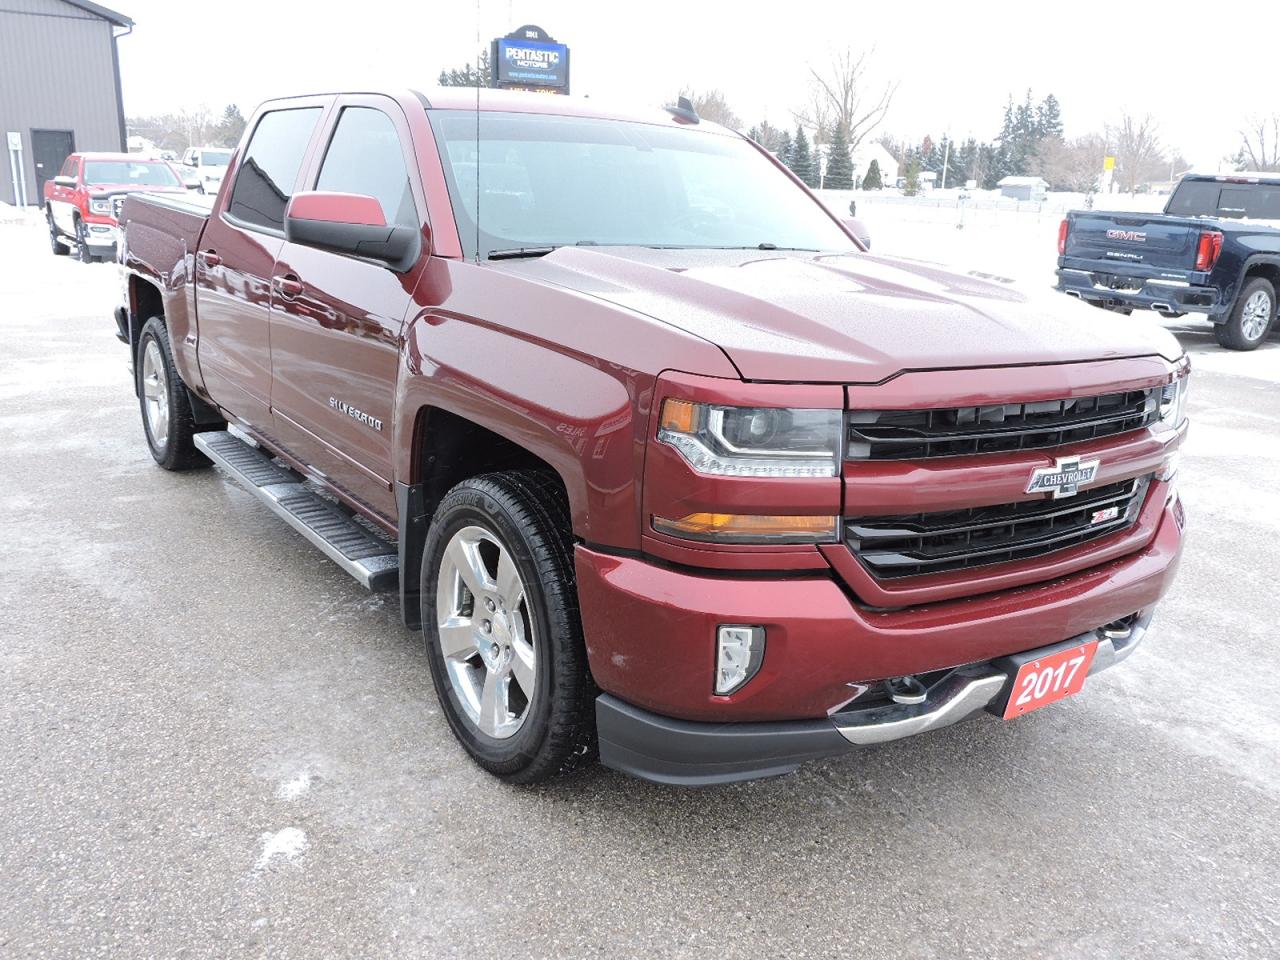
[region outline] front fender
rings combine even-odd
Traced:
[[[640,507],[639,479],[642,475],[646,424],[653,388],[653,376],[558,350],[510,330],[442,312],[425,312],[408,325],[397,394],[394,444],[396,479],[411,484],[420,482],[419,419],[424,408],[442,409],[487,429],[544,460],[558,473],[567,491],[575,535],[584,541],[622,548],[639,549]]]

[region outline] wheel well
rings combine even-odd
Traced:
[[[563,480],[550,464],[521,446],[469,420],[438,408],[426,408],[419,412],[413,435],[415,457],[412,467],[413,483],[397,485],[402,620],[409,629],[421,629],[419,583],[422,553],[430,520],[441,500],[450,489],[466,479],[486,473],[519,469],[533,469],[552,477],[567,497]]]
[[[1280,265],[1273,263],[1259,263],[1249,267],[1245,273],[1244,284],[1256,277],[1261,277],[1268,280],[1272,286],[1273,291],[1280,292]]]
[[[160,291],[149,283],[132,276],[129,282],[130,300],[128,313],[130,328],[130,343],[135,350],[140,338],[141,330],[147,319],[156,316],[164,317],[164,305]]]
[[[414,467],[414,475],[423,486],[424,504],[429,514],[451,488],[464,480],[484,473],[518,469],[534,469],[559,477],[548,463],[517,444],[473,422],[444,410],[428,408],[420,414],[415,432],[415,450],[418,459]]]

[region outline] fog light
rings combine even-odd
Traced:
[[[718,627],[717,650],[717,664],[714,691],[716,695],[727,695],[733,693],[749,681],[758,671],[762,661],[765,647],[765,628],[756,626],[732,625],[722,625]]]

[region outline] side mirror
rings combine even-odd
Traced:
[[[293,196],[286,211],[284,236],[291,242],[382,261],[398,273],[407,270],[416,262],[421,251],[421,232],[413,227],[387,225],[379,202],[371,196],[314,191],[297,193]]]
[[[56,186],[68,188],[74,188],[76,184],[75,178],[70,176],[64,176],[60,175],[55,177],[53,182]]]
[[[851,217],[842,219],[842,223],[848,232],[850,232],[868,251],[871,247],[871,240],[869,231],[864,223],[858,218]]]

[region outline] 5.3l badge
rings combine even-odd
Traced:
[[[1100,463],[1098,459],[1083,461],[1077,456],[1057,458],[1054,467],[1043,467],[1034,469],[1026,489],[1027,493],[1052,493],[1055,500],[1077,494],[1080,486],[1092,482],[1097,473]]]

